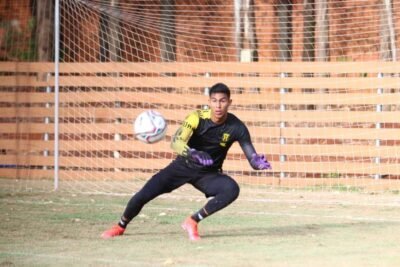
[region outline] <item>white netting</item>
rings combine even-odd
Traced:
[[[169,147],[172,134],[188,113],[207,104],[207,87],[220,80],[231,86],[233,103],[231,112],[236,114],[248,125],[257,151],[266,153],[273,166],[273,172],[253,172],[238,145],[232,148],[224,167],[227,172],[244,184],[290,188],[307,187],[312,189],[333,188],[348,190],[398,190],[400,129],[398,121],[400,101],[399,91],[398,66],[383,63],[397,60],[399,43],[400,1],[310,1],[239,1],[174,1],[62,0],[60,8],[61,27],[60,64],[60,188],[87,192],[129,192],[171,161],[175,156]],[[134,138],[132,124],[137,115],[145,109],[156,109],[165,116],[169,124],[166,139],[153,145],[142,144]],[[47,164],[36,164],[53,168],[49,159]]]

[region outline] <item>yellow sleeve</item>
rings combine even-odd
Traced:
[[[187,144],[194,131],[197,127],[199,123],[199,113],[196,111],[188,115],[185,119],[172,138],[171,147],[176,153],[182,156],[187,156],[188,150],[190,149],[188,145]]]

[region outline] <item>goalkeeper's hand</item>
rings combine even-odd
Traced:
[[[195,150],[196,149],[189,149],[188,158],[194,162],[195,162],[203,166],[209,166],[213,164],[213,161],[211,157],[207,152]]]
[[[267,160],[263,154],[258,154],[254,153],[253,155],[252,153],[252,157],[250,163],[250,165],[254,168],[252,169],[259,170],[272,169],[271,165]]]

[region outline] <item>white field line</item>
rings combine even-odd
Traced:
[[[237,212],[238,214],[251,215],[263,215],[267,216],[288,217],[300,217],[319,218],[336,219],[340,219],[354,221],[378,222],[383,222],[400,223],[400,218],[392,218],[388,219],[384,218],[362,217],[356,216],[348,216],[326,215],[305,214],[287,213],[265,212],[251,212],[245,211],[247,212]]]
[[[260,203],[283,203],[298,204],[321,205],[360,206],[383,207],[400,207],[400,196],[397,201],[389,203],[378,203],[380,202],[369,203],[335,200],[318,200],[296,199],[284,199],[252,198],[240,198],[235,202],[243,202],[241,201]],[[55,204],[66,205],[64,204],[80,206],[89,205],[93,205],[104,206],[99,204],[94,203],[86,204],[80,204],[78,203],[74,204],[66,202],[40,201],[35,202],[35,201],[14,200],[12,201],[5,199],[0,199],[0,204],[1,202],[8,203],[20,203],[35,204],[39,203],[44,205],[45,204]],[[188,200],[198,202],[206,201],[207,199],[203,197],[199,196],[178,196],[169,194],[165,194],[157,197],[156,199],[171,199],[180,201],[183,200]],[[121,206],[117,205],[113,204],[116,206]]]
[[[389,202],[381,199],[377,202],[376,199],[362,199],[361,201],[353,200],[347,200],[341,199],[341,195],[336,195],[337,199],[334,200],[312,199],[299,198],[291,199],[258,198],[240,197],[238,201],[261,202],[278,203],[303,203],[319,205],[336,205],[359,206],[367,206],[390,207],[400,207],[400,196],[396,197],[392,196]],[[200,201],[206,199],[199,193],[200,195],[192,196],[185,194],[165,194],[158,197],[158,198],[173,199],[186,199],[198,200]],[[89,195],[96,195],[119,196],[126,196],[130,197],[134,194],[118,193],[101,193],[85,192],[81,192],[78,194]],[[270,195],[276,194],[277,195],[283,195],[283,193],[271,193]]]
[[[290,213],[280,212],[261,212],[241,211],[237,211],[233,212],[226,211],[224,213],[231,214],[255,215],[260,216],[289,217],[320,218],[355,221],[378,222],[383,222],[400,223],[400,218],[381,218],[353,216],[324,215],[320,215],[299,213],[294,213],[291,211]],[[93,203],[88,204],[72,203],[66,203],[47,201],[43,202],[27,201],[20,200],[12,201],[2,199],[0,202],[11,204],[41,205],[58,205],[63,206],[67,205],[72,206],[99,206],[103,207],[105,205]],[[176,211],[183,212],[187,213],[194,212],[191,208],[162,208],[158,207],[146,206],[145,209],[164,211]],[[114,205],[112,206],[117,206],[121,208],[121,211],[126,205]]]

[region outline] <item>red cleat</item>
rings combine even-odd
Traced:
[[[190,217],[189,217],[185,219],[181,226],[185,231],[187,231],[189,238],[192,241],[196,241],[200,240],[200,237],[198,233],[198,228],[197,230],[198,223]]]
[[[121,227],[118,225],[114,225],[114,226],[102,233],[101,237],[104,239],[105,239],[114,238],[112,237],[123,235],[125,229]]]

